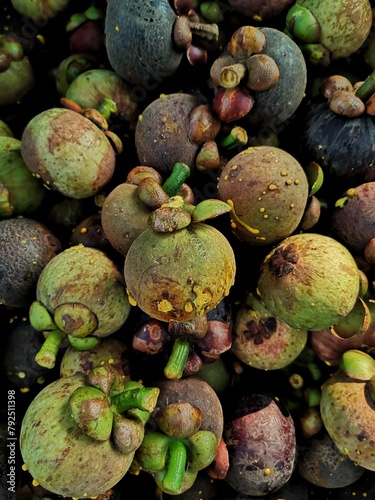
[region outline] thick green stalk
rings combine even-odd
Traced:
[[[112,405],[114,406],[119,413],[123,413],[130,409],[137,408],[141,410],[148,411],[150,412],[154,410],[156,403],[160,390],[157,388],[149,388],[143,387],[141,388],[137,388],[126,390],[112,397],[111,400]]]
[[[61,330],[57,329],[57,330],[52,331],[46,339],[38,352],[35,357],[36,362],[41,366],[47,368],[52,368],[55,366],[56,358],[58,352],[61,344],[67,335]]]
[[[190,345],[189,341],[185,338],[176,338],[174,341],[173,348],[167,363],[164,369],[164,374],[166,378],[176,380],[174,379],[179,379],[182,377],[190,349]]]
[[[174,166],[172,172],[162,186],[164,191],[166,192],[169,197],[175,196],[178,192],[183,184],[190,175],[190,170],[189,166],[183,163],[178,162]]]
[[[186,447],[183,441],[173,439],[169,446],[169,458],[167,464],[167,469],[164,477],[162,483],[166,491],[174,492],[178,493],[183,483],[184,475],[186,467],[187,459],[187,452]]]
[[[358,89],[356,90],[355,95],[361,99],[364,102],[373,94],[375,93],[375,69],[366,79]]]

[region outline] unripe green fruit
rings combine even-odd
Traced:
[[[324,235],[312,233],[294,234],[283,240],[267,255],[262,264],[258,284],[258,291],[268,311],[292,327],[310,330],[318,330],[330,327],[346,316],[353,308],[358,296],[360,283],[358,269],[354,258],[346,247],[334,239]]]

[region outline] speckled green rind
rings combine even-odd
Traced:
[[[109,193],[104,202],[101,213],[101,221],[103,229],[108,240],[114,249],[124,256],[126,255],[132,242],[148,227],[148,220],[152,211],[140,198],[138,194],[138,186],[129,182],[125,182],[118,185]]]
[[[228,241],[222,233],[212,226],[202,223],[194,223],[183,229],[169,233],[157,233],[147,228],[132,244],[125,259],[124,273],[126,285],[131,296],[142,310],[154,318],[164,321],[188,321],[204,314],[211,310],[227,295],[234,281],[236,267],[234,253]]]
[[[323,422],[328,433],[340,450],[356,463],[368,470],[375,471],[375,404],[371,397],[367,387],[366,382],[354,380],[346,376],[341,370],[337,370],[322,386],[320,409]]]
[[[94,334],[98,337],[104,337],[116,331],[123,325],[127,318],[131,307],[129,302],[121,273],[114,263],[102,251],[81,245],[76,245],[65,250],[49,262],[40,275],[37,286],[37,298],[52,314],[58,305],[68,302],[81,302],[97,315],[98,327]]]
[[[296,4],[306,8],[315,16],[319,23],[321,31],[320,43],[327,47],[331,54],[332,59],[348,57],[361,47],[369,34],[372,22],[372,9],[369,0],[339,0],[334,2],[330,2],[319,0],[297,0]]]
[[[292,327],[310,330],[320,330],[334,325],[351,311],[357,299],[359,291],[359,272],[354,258],[346,247],[331,237],[313,233],[302,233],[293,235],[283,240],[267,255],[262,264],[258,281],[258,291],[268,311]],[[279,277],[276,272],[281,272]]]
[[[134,453],[128,455],[120,453],[114,446],[111,440],[100,442],[87,437],[79,428],[71,416],[69,398],[73,391],[85,384],[85,377],[81,375],[74,375],[56,380],[43,389],[32,401],[23,418],[20,434],[20,448],[23,460],[34,479],[42,486],[52,492],[65,497],[76,497],[81,498],[99,495],[114,486],[126,473],[133,459]]]
[[[70,0],[48,0],[48,2],[42,1],[42,2],[35,0],[11,0],[12,5],[18,13],[36,22],[42,23],[46,23],[46,22],[65,10],[69,4]]]
[[[262,304],[253,294],[248,294],[246,301],[236,312],[233,330],[232,351],[241,361],[250,366],[264,370],[272,370],[284,368],[297,358],[306,345],[308,334],[307,330],[296,329],[273,317]],[[251,333],[256,334],[251,337]]]
[[[241,239],[250,244],[257,245],[271,244],[288,236],[296,229],[301,220],[306,207],[309,189],[307,177],[302,167],[296,159],[288,153],[280,148],[268,146],[249,147],[235,156],[226,164],[220,175],[218,189],[220,199],[234,206],[231,215],[233,232]]]
[[[0,182],[9,190],[10,201],[13,207],[13,215],[23,215],[32,212],[40,207],[46,192],[40,181],[33,176],[25,164],[21,154],[21,141],[12,137],[0,136]]]
[[[115,166],[115,154],[110,142],[101,130],[92,122],[80,114],[71,110],[63,108],[53,108],[44,111],[33,117],[24,129],[21,140],[21,153],[26,165],[35,175],[40,176],[48,187],[56,190],[68,197],[79,199],[86,198],[94,195],[105,185],[109,182],[113,175]]]
[[[31,91],[35,84],[33,69],[27,56],[20,61],[13,61],[7,71],[0,72],[0,86],[1,90],[0,97],[0,107],[13,104],[20,100],[30,91]]]

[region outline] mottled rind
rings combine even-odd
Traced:
[[[359,273],[355,260],[347,248],[333,238],[316,233],[303,233],[290,236],[282,241],[267,255],[262,264],[258,284],[258,291],[269,312],[294,328],[300,328],[310,330],[320,330],[332,326],[349,313],[356,302],[359,291]]]
[[[81,199],[95,195],[100,189],[110,181],[113,175],[115,166],[115,154],[110,142],[101,130],[91,121],[75,111],[62,108],[51,108],[40,113],[32,118],[24,129],[21,140],[21,153],[25,163],[32,173],[40,177],[49,188],[56,190],[67,197]]]
[[[257,245],[271,244],[288,236],[295,230],[300,222],[305,211],[309,190],[307,177],[300,163],[292,156],[280,148],[268,146],[249,147],[230,159],[221,172],[218,187],[219,198],[232,206],[231,218],[233,232],[242,240],[250,244]]]
[[[188,321],[204,314],[211,310],[227,295],[234,281],[236,267],[234,253],[228,241],[222,233],[212,226],[202,223],[194,223],[185,228],[169,233],[157,233],[148,228],[132,243],[125,260],[124,273],[126,285],[130,295],[141,309],[152,317],[164,321]]]
[[[371,397],[368,386],[366,381],[352,380],[340,370],[338,370],[323,384],[320,405],[321,416],[326,430],[339,449],[343,453],[356,463],[368,470],[375,471],[375,446],[374,429],[375,403]]]
[[[41,486],[54,493],[66,497],[75,497],[79,498],[95,496],[105,492],[114,486],[126,473],[132,461],[134,453],[124,454],[117,450],[111,440],[103,441],[97,441],[85,435],[79,428],[72,417],[69,403],[69,399],[73,391],[85,385],[85,377],[81,375],[74,375],[56,380],[43,389],[34,399],[28,408],[23,419],[20,434],[20,448],[23,460],[32,476]]]
[[[76,245],[65,250],[47,264],[40,275],[37,287],[37,299],[53,314],[57,306],[65,303],[74,302],[82,303],[97,315],[98,327],[94,335],[100,337],[104,337],[118,330],[124,323],[130,311],[130,306],[121,273],[114,263],[102,251],[81,245]]]
[[[370,31],[372,23],[372,9],[369,0],[345,0],[330,2],[319,0],[297,0],[296,4],[306,8],[313,14],[319,23],[321,31],[320,41],[331,53],[332,60],[349,56],[359,49],[365,41]]]

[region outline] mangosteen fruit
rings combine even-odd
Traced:
[[[231,411],[225,416],[223,437],[228,449],[229,457],[229,469],[224,479],[236,491],[245,495],[263,496],[276,491],[286,484],[291,477],[296,464],[297,454],[295,426],[293,420],[286,407],[279,401],[268,395],[259,393],[250,394],[246,393],[231,403]]]
[[[355,349],[344,352],[341,357],[339,368],[323,383],[320,404],[321,417],[328,433],[341,453],[363,468],[374,471],[375,465],[373,448],[374,444],[373,436],[374,416],[375,409],[373,384],[375,371],[375,362],[371,355]]]
[[[35,296],[37,284],[40,274],[50,260],[62,251],[61,241],[43,224],[36,220],[24,217],[14,217],[0,221],[0,303],[4,306],[12,308],[28,307]]]
[[[94,68],[83,72],[73,79],[66,91],[65,97],[72,100],[77,103],[83,108],[94,108],[100,110],[100,106],[103,104],[104,98],[110,99],[115,105],[114,115],[125,121],[133,122],[138,117],[138,104],[133,98],[129,85],[120,78],[114,71],[103,68]]]
[[[241,361],[250,366],[264,370],[272,370],[284,368],[295,360],[305,347],[308,336],[307,330],[293,328],[271,315],[264,306],[256,294],[251,292],[246,295],[245,299],[235,313],[235,319],[233,329],[232,351]]]
[[[20,435],[20,449],[25,466],[33,478],[35,484],[39,484],[52,493],[66,497],[84,498],[97,496],[105,493],[119,482],[129,469],[136,450],[142,442],[145,424],[155,406],[159,390],[155,388],[145,388],[141,384],[131,381],[119,382],[108,364],[92,370],[88,375],[76,374],[61,378],[52,382],[36,395],[28,407],[22,420]]]
[[[140,234],[132,243],[125,258],[124,273],[127,290],[131,302],[152,318],[167,322],[172,321],[185,322],[203,315],[215,307],[227,295],[234,282],[236,266],[233,249],[224,234],[210,224],[203,222],[206,218],[227,212],[231,207],[219,200],[205,200],[196,205],[185,205],[181,197],[171,197],[170,202],[152,213],[151,226]]]
[[[80,244],[66,249],[49,262],[49,267],[45,266],[38,280],[36,292],[36,300],[31,304],[29,316],[31,322],[36,329],[49,333],[45,343],[37,356],[37,361],[43,366],[54,367],[56,353],[62,341],[68,338],[71,343],[84,350],[94,347],[98,344],[100,339],[118,331],[125,322],[130,312],[130,307],[122,275],[115,263],[103,251]]]
[[[289,236],[276,245],[263,260],[258,281],[258,291],[261,299],[270,313],[294,328],[313,330],[320,330],[334,325],[349,314],[356,304],[359,292],[360,280],[357,264],[349,250],[342,244],[332,237],[317,233],[302,233]]]
[[[368,37],[372,23],[372,8],[369,0],[341,0],[332,4],[315,0],[297,0],[287,13],[286,20],[286,31],[293,36],[297,43],[301,44],[302,49],[311,52],[322,53],[323,60],[317,56],[316,62],[327,65],[334,60],[350,56],[360,48]]]
[[[289,153],[277,147],[269,146],[258,146],[245,149],[230,159],[221,171],[218,186],[218,198],[231,205],[231,229],[238,238],[252,245],[263,245],[276,242],[292,234],[298,226],[305,212],[309,194],[308,180],[305,171],[297,160]]]
[[[372,253],[373,239],[375,236],[375,210],[373,205],[373,201],[375,192],[375,182],[367,182],[347,190],[343,197],[337,200],[331,216],[331,223],[332,229],[336,237],[357,254],[368,258],[370,263],[372,262]]]
[[[238,13],[255,20],[261,21],[275,17],[282,13],[293,0],[270,0],[266,2],[262,0],[228,0],[228,3],[236,13]]]
[[[353,84],[346,78],[340,75],[333,75],[323,81],[319,88],[319,95],[308,104],[304,118],[301,140],[302,154],[306,154],[309,159],[318,163],[326,174],[336,181],[341,181],[347,188],[375,180],[375,175],[373,166],[374,122],[371,101],[371,96],[375,92],[374,81],[375,74],[371,73],[364,81]]]
[[[21,141],[13,137],[8,137],[4,135],[0,137],[0,183],[1,195],[0,216],[5,217],[30,214],[40,208],[45,196],[45,190],[39,181],[32,174],[26,165],[21,154]]]
[[[67,197],[79,199],[87,198],[96,194],[109,182],[113,175],[115,166],[115,153],[111,143],[102,130],[88,118],[77,112],[64,108],[52,108],[43,111],[33,117],[27,124],[23,131],[21,141],[21,153],[26,165],[35,176],[42,179],[43,183],[50,189],[56,190]]]
[[[140,165],[150,166],[161,172],[169,172],[177,161],[187,164],[192,171],[201,145],[200,140],[195,140],[194,127],[197,120],[194,121],[194,112],[203,110],[204,117],[199,120],[199,127],[205,129],[204,142],[214,140],[220,129],[220,122],[203,97],[198,95],[181,92],[164,95],[152,101],[139,115],[135,130],[135,145]]]
[[[217,453],[223,430],[223,413],[220,401],[214,390],[204,381],[194,377],[190,377],[179,380],[159,380],[153,385],[161,390],[150,422],[155,430],[147,431],[141,445],[136,452],[135,460],[142,469],[152,474],[160,490],[168,494],[177,495],[187,491],[195,482],[198,472],[208,467],[214,460]]]
[[[120,77],[134,85],[140,86],[145,93],[155,88],[166,78],[174,74],[181,63],[183,53],[174,43],[172,36],[172,30],[177,17],[168,0],[153,0],[151,4],[137,3],[130,0],[109,0],[106,11],[105,26],[106,46],[108,58],[113,69]]]
[[[267,27],[242,26],[233,33],[228,44],[211,66],[210,74],[215,90],[215,95],[213,101],[213,108],[223,122],[227,123],[243,119],[245,126],[253,127],[258,132],[276,133],[281,125],[291,118],[301,103],[304,96],[307,80],[307,73],[305,59],[298,45],[288,36],[278,29]]]
[[[37,23],[45,23],[52,19],[66,10],[71,0],[48,0],[42,3],[36,3],[32,0],[10,0],[15,10],[21,15]]]
[[[297,469],[299,474],[307,481],[319,487],[330,489],[341,488],[352,484],[364,475],[365,469],[356,464],[345,454],[341,452],[325,430],[321,434],[315,435],[298,446],[298,456]]]

